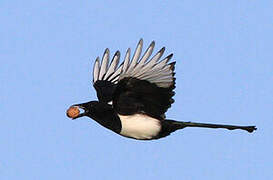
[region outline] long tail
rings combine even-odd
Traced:
[[[167,129],[171,131],[173,131],[172,132],[176,130],[185,128],[186,127],[194,127],[211,128],[222,128],[226,129],[231,130],[239,129],[247,131],[250,133],[251,133],[256,130],[257,130],[256,126],[244,126],[230,125],[216,124],[202,123],[190,122],[186,122],[170,120],[165,120],[165,126],[167,131]]]

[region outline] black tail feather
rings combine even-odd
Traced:
[[[253,131],[257,130],[256,126],[244,126],[230,125],[216,124],[202,123],[190,122],[186,122],[170,120],[164,120],[162,123],[162,127],[159,137],[163,137],[167,136],[171,133],[179,129],[182,129],[188,127],[193,127],[212,128],[222,128],[226,129],[231,130],[239,129],[244,130],[250,133],[255,132]]]

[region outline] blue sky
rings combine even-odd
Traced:
[[[51,1],[15,1],[1,0],[0,5],[1,12],[0,45],[0,119],[0,180],[7,180],[104,179],[128,179],[132,180],[169,179],[206,179],[210,180],[249,179],[270,179],[273,175],[273,142],[273,112],[273,61],[272,44],[273,38],[272,3],[268,1],[231,0],[227,1],[141,1],[71,1],[67,0]],[[88,118],[82,118],[76,121],[69,120],[64,113],[71,104],[97,99],[91,83],[93,62],[97,56],[101,56],[105,48],[109,48],[112,54],[119,49],[123,58],[128,46],[134,49],[140,38],[144,39],[145,49],[152,40],[156,41],[156,50],[166,46],[166,54],[174,53],[173,59],[177,61],[176,70],[177,84],[175,102],[167,114],[169,118],[178,120],[245,125],[257,125],[258,131],[252,134],[237,130],[235,131],[193,128],[188,128],[174,133],[169,137],[155,141],[138,141],[121,137],[103,128]]]

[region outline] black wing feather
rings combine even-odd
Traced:
[[[107,103],[112,101],[112,98],[117,85],[117,84],[112,83],[111,81],[99,80],[97,81],[93,84],[93,85],[96,90],[97,94],[97,96],[100,102],[104,102]]]
[[[164,47],[159,51],[149,60],[150,55],[151,55],[155,45],[154,40],[150,45],[141,58],[140,57],[142,50],[143,42],[142,38],[138,44],[133,57],[130,60],[130,49],[127,50],[124,62],[118,66],[118,61],[120,57],[119,51],[116,52],[110,64],[109,63],[109,50],[106,49],[101,62],[97,59],[94,66],[93,75],[94,76],[93,85],[96,90],[99,101],[107,103],[113,100],[113,108],[119,113],[123,115],[128,115],[136,113],[144,113],[161,120],[164,114],[174,101],[172,98],[174,94],[175,83],[174,72],[174,68],[175,62],[168,63],[172,57],[172,53],[163,60],[159,61],[164,52],[165,48]]]
[[[168,88],[159,87],[155,84],[147,81],[129,77],[121,80],[118,84],[114,93],[113,102],[114,109],[121,115],[131,115],[137,113],[142,113],[147,114],[157,119],[161,119],[167,110],[171,105],[174,101],[172,97],[175,95],[174,91],[175,85]]]

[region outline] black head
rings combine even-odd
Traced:
[[[74,120],[80,117],[86,116],[94,120],[103,126],[117,133],[121,132],[121,123],[115,111],[112,106],[107,103],[95,101],[91,101],[85,103],[72,105],[68,110],[66,115]]]
[[[93,109],[100,103],[97,101],[90,101],[88,102],[79,104],[75,104],[70,107],[67,112],[68,117],[72,118],[73,120],[78,118],[81,117],[86,116],[90,116],[90,114],[92,114]],[[71,115],[69,115],[69,110],[72,109],[77,109],[75,110],[79,112],[77,112]]]

